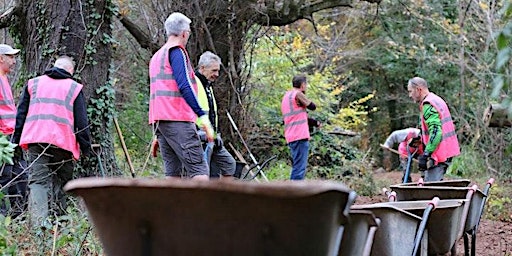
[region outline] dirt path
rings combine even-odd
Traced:
[[[512,223],[496,221],[485,219],[485,214],[481,220],[476,237],[476,255],[489,256],[512,256]],[[374,174],[374,180],[378,180],[383,181],[387,184],[396,184],[401,182],[402,173],[398,172],[381,172]],[[387,197],[380,195],[376,196],[370,197],[359,196],[356,201],[356,204],[364,204],[387,201]],[[457,256],[464,256],[464,250],[463,239],[461,238],[457,244]],[[414,173],[412,176],[413,180],[420,179],[419,174]]]

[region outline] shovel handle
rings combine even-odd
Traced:
[[[487,184],[491,185],[492,187],[492,185],[495,181],[495,179],[494,178],[490,178],[487,182]]]

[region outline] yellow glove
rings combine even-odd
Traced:
[[[203,115],[199,117],[200,123],[203,129],[206,133],[207,140],[210,142],[213,142],[214,140],[214,131],[210,121],[208,115]]]

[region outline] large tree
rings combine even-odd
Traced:
[[[153,25],[141,27],[124,8],[128,1],[96,0],[27,0],[17,1],[0,16],[0,28],[10,27],[13,36],[22,49],[23,75],[21,80],[40,74],[48,67],[57,55],[67,54],[77,59],[77,77],[85,86],[84,92],[88,102],[94,143],[101,144],[100,157],[102,165],[99,170],[114,175],[119,173],[114,154],[112,137],[109,131],[114,115],[113,80],[109,71],[112,59],[112,21],[117,16],[142,47],[154,53],[164,41],[163,22],[172,11],[178,10],[193,19],[193,35],[188,47],[194,61],[200,53],[206,50],[214,51],[222,58],[226,72],[219,84],[225,85],[217,93],[222,109],[228,109],[239,117],[239,125],[243,122],[244,112],[239,110],[243,100],[242,88],[247,75],[244,49],[251,28],[257,24],[265,26],[280,26],[292,23],[300,19],[312,19],[313,13],[329,8],[342,7],[350,7],[352,0],[325,0],[321,1],[289,0],[278,1],[252,0],[243,1],[229,0],[158,1],[154,0],[144,2],[157,19],[152,21]],[[97,175],[98,170],[96,161],[89,161],[82,164],[89,175]],[[365,0],[371,3],[377,3],[381,0]],[[122,12],[118,12],[116,4],[120,4]]]

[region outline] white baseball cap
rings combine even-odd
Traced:
[[[10,45],[4,44],[0,44],[0,54],[9,55],[14,55],[18,53],[19,53],[20,50],[18,49],[13,49]]]

